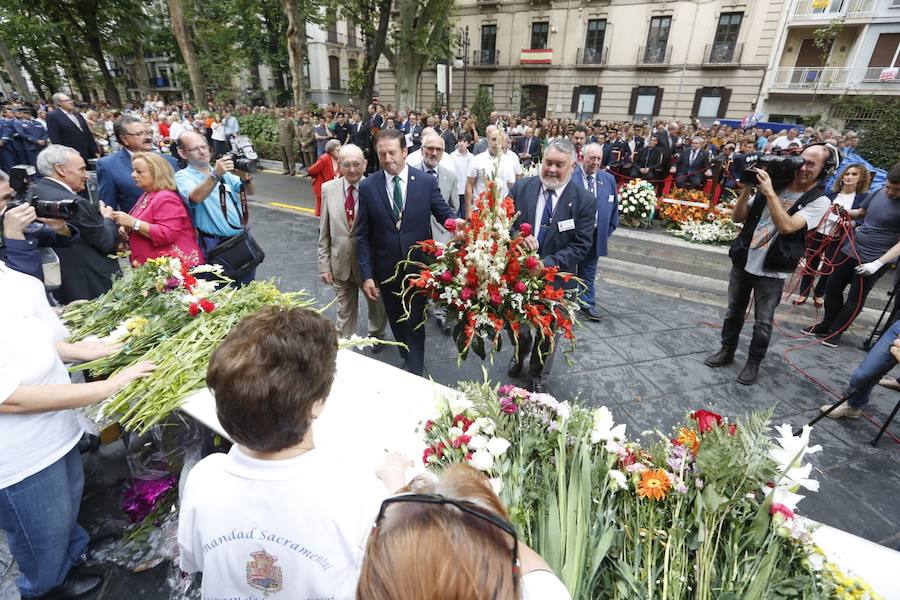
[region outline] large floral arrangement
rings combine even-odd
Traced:
[[[634,179],[619,187],[619,209],[620,221],[627,226],[633,227],[650,226],[656,207],[657,198],[654,186],[647,181],[640,179]]]
[[[607,407],[591,410],[511,386],[496,387],[486,383],[463,383],[460,395],[439,399],[431,419],[422,424],[421,433],[427,446],[422,459],[429,470],[439,473],[452,463],[466,462],[486,473],[508,507],[523,540],[538,551],[559,575],[575,599],[670,599],[877,598],[864,583],[846,577],[830,563],[824,563],[811,540],[811,527],[795,513],[801,490],[817,491],[806,457],[821,448],[809,445],[809,428],[794,436],[789,425],[777,427],[775,440],[769,437],[768,414],[756,414],[736,423],[705,409],[694,411],[667,436],[657,432],[648,444],[626,439],[625,425],[617,424]]]
[[[710,244],[724,244],[731,243],[737,236],[739,232],[732,220],[724,217],[710,221],[690,221],[679,224],[678,230],[673,230],[673,234],[692,242]]]
[[[471,350],[484,360],[490,343],[490,351],[501,349],[503,330],[507,328],[518,334],[523,327],[531,328],[540,342],[546,338],[552,343],[557,330],[574,346],[573,326],[577,309],[577,289],[565,289],[558,284],[574,279],[570,274],[560,272],[557,266],[543,266],[538,254],[524,246],[524,238],[532,234],[532,225],[523,222],[517,235],[511,231],[517,215],[512,197],[500,199],[496,182],[487,180],[485,191],[477,198],[472,215],[461,231],[457,232],[458,222],[449,218],[444,227],[458,234],[447,244],[426,239],[412,248],[410,258],[417,249],[429,257],[429,263],[408,259],[398,264],[396,278],[408,268],[403,280],[402,299],[408,315],[412,298],[417,295],[430,299],[436,306],[445,307],[449,318],[457,322],[452,332],[461,361]]]
[[[714,215],[716,211],[703,191],[674,188],[660,204],[659,210],[662,217],[671,223],[676,224],[685,223],[691,221],[706,221],[710,215]],[[665,200],[675,200],[678,202],[669,202]]]

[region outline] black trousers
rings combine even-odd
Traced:
[[[555,334],[553,338],[545,337],[540,344],[534,344],[534,337],[529,327],[523,326],[518,337],[518,352],[519,362],[524,362],[524,357],[529,356],[528,372],[530,377],[543,380],[550,376],[560,336]],[[508,328],[509,338],[514,345],[516,335]],[[551,344],[552,339],[555,343]]]
[[[380,285],[380,293],[395,341],[407,344],[408,350],[401,348],[399,353],[407,362],[407,369],[411,374],[422,375],[424,368],[425,326],[416,327],[424,321],[425,300],[420,294],[413,297],[409,319],[400,322],[404,312],[399,293],[401,288],[398,283],[393,282]]]
[[[840,251],[835,254],[834,262],[838,265],[828,279],[825,291],[824,314],[823,323],[828,327],[830,332],[845,331],[851,324],[864,305],[866,298],[878,280],[888,269],[890,265],[885,265],[877,272],[869,276],[861,276],[855,273],[855,267],[861,263]],[[845,300],[843,290],[849,285],[850,286]]]
[[[749,361],[761,362],[765,357],[771,336],[775,311],[780,301],[785,281],[784,279],[748,274],[744,269],[733,266],[730,275],[728,290],[728,306],[722,328],[721,339],[722,346],[732,349],[737,347],[750,299],[752,293],[754,300],[754,326],[748,356]]]

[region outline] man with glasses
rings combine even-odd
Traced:
[[[256,193],[250,173],[235,171],[233,161],[227,155],[217,160],[214,166],[210,166],[211,153],[205,137],[195,132],[183,132],[178,140],[178,152],[188,165],[176,173],[175,179],[180,195],[188,203],[193,220],[199,234],[200,245],[205,255],[219,244],[243,231],[241,197],[242,188],[248,196]],[[238,283],[247,284],[255,278],[255,268],[244,275]],[[220,197],[220,185],[224,187],[226,211],[223,215]]]
[[[51,143],[70,147],[76,150],[86,162],[90,159],[96,158],[99,154],[95,140],[85,119],[76,108],[74,103],[68,95],[61,93],[57,93],[51,96],[56,108],[47,115],[47,128]]]
[[[149,125],[136,115],[130,114],[121,117],[115,121],[113,128],[114,134],[121,147],[118,152],[102,158],[97,163],[98,197],[114,210],[129,212],[144,192],[134,182],[131,176],[132,171],[131,162],[133,155],[137,152],[153,152],[152,131]],[[164,156],[175,172],[180,168],[175,158]]]
[[[346,144],[339,150],[338,161],[342,177],[326,182],[322,187],[322,210],[320,222],[318,246],[318,259],[320,278],[326,284],[334,287],[337,304],[336,327],[341,338],[347,338],[356,333],[359,308],[358,298],[362,283],[357,257],[355,233],[359,200],[359,186],[363,179],[367,164],[362,149],[353,144]],[[387,322],[384,307],[380,299],[366,298],[368,309],[368,336],[383,339]],[[384,347],[376,344],[372,349],[373,353],[380,352]]]

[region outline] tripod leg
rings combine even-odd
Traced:
[[[849,397],[856,391],[852,390],[840,398],[825,411],[820,413],[807,424],[808,427],[812,427],[824,418],[826,417],[833,411],[843,404],[848,401]],[[793,433],[794,436],[799,436],[803,430],[797,428]]]
[[[889,416],[885,421],[880,430],[876,436],[870,444],[875,448],[878,444],[880,439],[883,435],[897,414],[900,409],[900,401],[898,401],[895,406],[893,410]]]

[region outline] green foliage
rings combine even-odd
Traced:
[[[828,64],[831,49],[834,41],[843,29],[843,18],[837,18],[830,21],[829,25],[816,29],[813,33],[813,45],[820,50],[824,66]]]
[[[900,161],[900,138],[897,134],[900,129],[900,102],[894,101],[892,105],[886,108],[881,117],[867,124],[862,130],[857,151],[870,162],[876,166],[887,170]]]
[[[276,160],[280,160],[280,152],[278,144],[277,119],[267,114],[250,114],[238,117],[241,132],[251,139],[254,149],[261,158]]]
[[[487,91],[486,87],[480,86],[473,102],[471,111],[476,120],[476,125],[479,131],[483,133],[484,129],[489,122],[490,113],[494,111],[494,106],[493,101]]]

